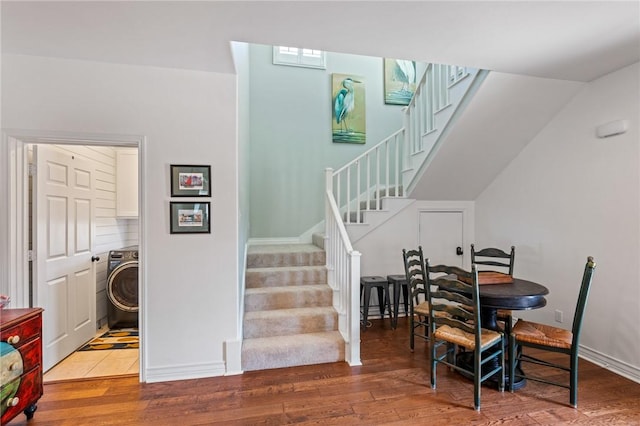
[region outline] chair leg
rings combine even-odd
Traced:
[[[436,364],[437,366],[436,359],[436,347],[434,339],[430,339],[430,346],[431,358],[430,362],[431,368],[430,374],[431,372],[431,387],[432,389],[436,389]]]
[[[414,352],[415,334],[415,317],[413,311],[413,305],[410,309],[410,314],[409,312],[410,320],[410,348],[411,352]]]
[[[514,392],[515,370],[516,365],[518,360],[518,356],[516,354],[516,341],[514,337],[510,337],[509,340],[509,383],[508,387],[510,392]]]
[[[366,331],[368,318],[369,305],[371,288],[369,286],[365,286],[364,291],[364,297],[363,318],[363,330]]]
[[[403,285],[402,288],[403,295],[403,299],[405,311],[405,315],[408,315],[409,311],[408,304],[408,287],[407,285]]]
[[[481,383],[481,377],[482,373],[481,366],[481,352],[476,349],[474,359],[474,407],[476,411],[480,411]]]
[[[504,335],[500,342],[501,346],[501,354],[500,358],[501,364],[501,377],[499,385],[499,390],[500,392],[504,392],[505,388],[505,367],[506,369],[505,360],[505,340]]]
[[[393,318],[393,314],[391,306],[391,301],[389,289],[389,288],[388,284],[384,289],[385,297],[385,304],[384,302],[385,309],[388,309],[389,318],[390,318],[391,327],[394,329],[396,328],[394,322]],[[384,319],[384,314],[383,317]]]
[[[507,336],[508,356],[509,380],[508,389],[510,392],[514,392],[513,385],[513,375],[515,371],[515,366],[514,368],[515,360],[515,347],[514,338],[509,334]]]
[[[375,289],[377,289],[378,298],[379,310],[381,315],[381,319],[384,319],[384,315],[385,311],[384,306],[385,306],[385,302],[383,294],[383,288],[379,286]]]
[[[577,403],[578,381],[578,359],[577,354],[572,356],[571,355],[570,370],[570,404],[573,408],[577,408]]]

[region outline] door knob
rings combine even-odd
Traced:
[[[456,254],[460,256],[463,255],[463,251],[461,247],[456,247]]]
[[[91,259],[92,262],[96,262],[100,260],[100,257],[96,256],[92,256]]]

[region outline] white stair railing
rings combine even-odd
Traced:
[[[331,190],[331,182],[333,178],[333,170],[329,168],[325,171],[327,188],[325,203],[325,241],[326,263],[328,274],[328,283],[333,290],[333,305],[338,313],[338,328],[345,341],[345,360],[352,366],[361,365],[360,354],[360,295],[359,291],[360,269],[360,253],[353,249]]]
[[[341,211],[344,215],[344,222],[348,224],[353,223],[362,223],[362,212],[368,210],[381,210],[381,197],[402,197],[402,188],[401,163],[404,129],[401,129],[378,144],[357,157],[349,163],[332,173],[331,190],[337,206],[341,206]]]
[[[339,329],[346,342],[345,359],[351,365],[360,365],[360,253],[353,249],[344,224],[362,224],[365,211],[382,209],[382,197],[404,197],[407,187],[415,179],[420,167],[416,167],[416,162],[424,161],[434,145],[432,140],[430,146],[425,144],[425,139],[439,130],[436,115],[450,105],[450,91],[470,74],[466,67],[429,64],[409,105],[405,110],[404,127],[334,172],[328,167],[325,172],[326,187],[325,204],[325,248],[327,259],[328,281],[334,292],[333,303],[339,315]]]
[[[356,224],[363,223],[364,216],[363,212],[369,210],[381,210],[382,197],[403,197],[408,184],[413,180],[417,171],[412,165],[411,157],[426,153],[425,138],[430,134],[438,131],[436,124],[436,114],[450,105],[450,89],[469,74],[466,67],[436,64],[429,64],[418,85],[411,101],[404,111],[404,127],[391,135],[340,168],[333,172],[331,188],[336,203],[343,215],[343,219],[346,224]]]
[[[407,130],[407,155],[413,154],[424,151],[424,136],[437,130],[435,124],[435,115],[442,110],[450,105],[449,89],[468,75],[467,67],[436,64],[429,64],[422,78],[417,87],[413,97],[405,112],[405,119],[404,123]]]

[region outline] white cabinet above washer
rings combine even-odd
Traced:
[[[120,218],[138,218],[138,152],[137,148],[118,148],[116,151],[116,216]]]

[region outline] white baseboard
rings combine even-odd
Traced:
[[[602,367],[614,373],[629,379],[637,383],[640,383],[640,368],[636,366],[633,366],[623,361],[611,357],[593,349],[580,345],[579,356],[584,359]]]
[[[322,221],[310,228],[298,237],[272,238],[251,238],[247,241],[249,245],[259,245],[282,244],[312,244],[312,237],[314,233],[324,233],[324,221]]]
[[[303,243],[299,237],[288,237],[286,238],[250,238],[247,243],[249,245],[256,245],[289,244],[296,244]]]
[[[164,382],[169,381],[195,379],[221,376],[225,375],[225,363],[221,361],[203,364],[197,364],[177,366],[157,367],[151,367],[147,368],[145,378],[147,383]]]
[[[226,363],[226,371],[225,375],[235,375],[243,373],[242,366],[242,339],[236,339],[232,340],[227,340],[224,347]]]

